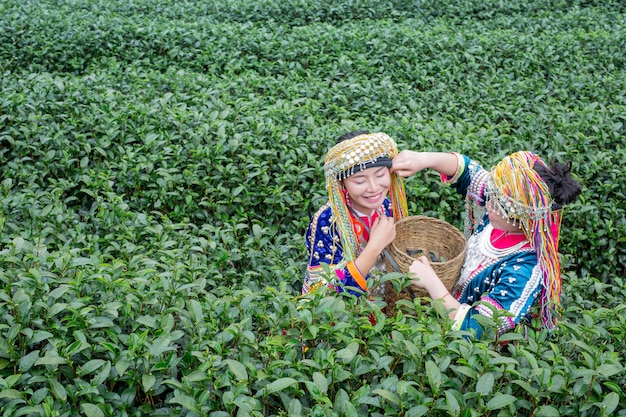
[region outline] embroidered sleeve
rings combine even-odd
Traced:
[[[498,326],[498,335],[511,330],[524,318],[539,296],[541,291],[541,272],[534,258],[534,253],[530,256],[520,256],[502,263],[496,273],[494,279],[492,274],[484,279],[494,281],[489,283],[489,290],[481,295],[479,299],[465,315],[458,324],[459,329],[474,329],[478,338],[482,335],[482,329],[475,318],[476,313],[489,317],[493,317],[495,311],[507,312],[510,314],[501,316]]]
[[[468,199],[474,199],[481,206],[485,204],[484,197],[485,188],[489,174],[488,171],[484,170],[480,164],[466,156],[454,153],[457,157],[458,161],[457,172],[451,177],[441,175],[441,178],[444,183],[453,185],[459,194]]]
[[[471,308],[472,307],[467,304],[462,303],[464,304],[461,304],[456,313],[453,321],[452,330],[460,330],[463,326],[464,321],[467,314]]]
[[[353,261],[349,262],[343,259],[343,253],[339,237],[331,222],[331,212],[330,205],[325,205],[313,216],[305,235],[305,242],[308,250],[309,258],[301,293],[305,294],[324,285],[333,288],[340,292],[344,291],[344,287],[353,294],[358,291],[350,291],[349,287],[358,288],[365,291],[367,286],[366,281],[367,277],[360,272]],[[327,264],[332,274],[329,277],[323,264]]]
[[[355,287],[359,288],[364,291],[367,289],[366,277],[364,276],[353,261],[347,263],[347,275],[343,269],[341,272],[344,276],[340,279],[344,287]],[[339,269],[335,272],[339,275]]]
[[[457,167],[455,172],[452,176],[448,176],[444,174],[440,174],[441,181],[445,183],[450,184],[456,183],[465,170],[466,164],[466,157],[456,152],[451,152],[457,159]]]

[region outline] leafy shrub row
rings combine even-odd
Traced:
[[[18,238],[3,250],[1,281],[11,292],[0,292],[2,368],[10,371],[1,378],[0,404],[8,415],[54,415],[69,407],[88,416],[121,415],[280,415],[282,409],[290,415],[497,415],[609,415],[623,407],[624,366],[620,362],[626,334],[626,291],[620,279],[621,291],[590,279],[581,280],[569,274],[566,287],[565,318],[555,339],[525,326],[525,337],[520,332],[505,334],[496,342],[470,342],[447,330],[445,314],[439,305],[406,304],[396,316],[387,319],[376,305],[333,296],[293,297],[285,288],[233,289],[221,286],[207,290],[207,271],[180,261],[176,249],[162,249],[159,256],[132,255],[127,261],[93,253],[86,258],[70,251],[48,252],[45,247]],[[607,306],[595,309],[594,302],[577,294],[578,286],[589,286]],[[166,234],[179,232],[174,224],[152,232]],[[195,256],[203,256],[198,244]]]
[[[619,19],[614,26],[607,26],[615,10],[603,14],[596,9],[574,9],[558,19],[511,19],[533,35],[520,36],[518,31],[473,21],[455,27],[441,19],[424,32],[411,17],[399,25],[382,21],[338,26],[316,25],[282,31],[259,26],[228,24],[212,27],[210,36],[190,25],[188,31],[207,41],[221,35],[216,49],[179,43],[163,21],[146,34],[145,41],[165,44],[177,54],[144,60],[132,51],[150,52],[150,47],[117,43],[117,54],[131,61],[130,65],[109,56],[86,74],[17,73],[2,80],[2,151],[9,163],[5,177],[36,182],[46,189],[48,181],[63,180],[63,196],[87,211],[100,191],[112,192],[126,199],[133,210],[158,210],[175,221],[250,222],[304,227],[309,192],[322,195],[320,160],[327,146],[326,139],[352,127],[336,124],[347,120],[355,128],[375,125],[414,149],[463,150],[488,165],[513,148],[532,149],[546,156],[572,160],[586,191],[578,207],[585,217],[566,217],[565,227],[574,231],[565,236],[563,249],[577,270],[592,271],[604,280],[625,268],[624,252],[610,237],[624,235],[623,178],[619,171],[621,153],[605,152],[609,148],[624,149],[624,65],[620,45],[624,40]],[[89,58],[89,42],[79,38],[58,43],[57,36],[40,34],[31,39]],[[456,201],[452,198],[443,205],[441,215],[451,218]],[[609,262],[593,256],[609,243]],[[208,73],[196,71],[202,61],[216,64]],[[55,63],[54,54],[42,47],[47,63]],[[21,50],[8,50],[12,57],[24,57]],[[272,197],[254,200],[257,193],[268,193]],[[112,46],[118,37],[101,36]],[[415,208],[432,210],[428,201]],[[18,67],[35,64],[27,58]],[[87,37],[90,30],[75,29]],[[417,186],[412,196],[423,195]],[[73,27],[61,19],[64,28]],[[182,34],[188,29],[174,28]]]
[[[479,77],[502,69],[509,75],[523,75],[531,70],[545,76],[560,68],[577,69],[585,55],[594,54],[594,60],[585,62],[605,71],[624,66],[624,56],[619,52],[624,40],[624,25],[616,8],[608,6],[604,9],[568,7],[559,19],[544,19],[544,11],[529,15],[524,9],[512,14],[504,13],[485,21],[473,19],[424,19],[404,11],[400,24],[387,19],[356,21],[346,18],[341,25],[328,22],[293,27],[267,25],[267,19],[239,22],[230,18],[219,22],[207,21],[190,10],[185,12],[194,19],[176,21],[135,14],[124,16],[104,13],[100,15],[71,6],[48,8],[26,2],[20,5],[5,4],[2,19],[5,29],[0,36],[0,52],[5,70],[31,69],[35,71],[90,72],[90,66],[100,66],[102,60],[114,58],[125,63],[147,61],[152,68],[164,70],[174,63],[175,67],[215,74],[255,71],[264,76],[271,74],[317,76],[332,63],[338,62],[336,77],[363,72],[369,76],[383,73],[380,64],[400,66],[386,73],[396,81],[416,81],[416,75],[439,77],[441,68],[463,70],[463,66],[454,64],[474,65],[482,71],[464,71]],[[440,61],[455,60],[449,65],[428,65]],[[287,2],[284,7],[307,10]],[[362,59],[369,59],[369,65],[362,65]],[[558,49],[551,45],[553,41],[559,44]],[[488,30],[491,36],[481,36]],[[310,43],[312,36],[318,42]],[[513,59],[517,65],[509,65]]]

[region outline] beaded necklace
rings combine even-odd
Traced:
[[[460,277],[453,292],[456,297],[460,296],[471,281],[473,277],[482,272],[495,263],[518,252],[522,252],[532,250],[529,246],[529,242],[525,239],[519,242],[504,248],[498,248],[494,246],[494,243],[501,239],[506,233],[506,232],[492,240],[491,236],[494,229],[492,225],[488,223],[480,233],[472,236],[468,242],[468,247],[466,257],[462,269]]]

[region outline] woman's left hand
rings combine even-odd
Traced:
[[[408,177],[428,167],[424,160],[424,154],[419,152],[408,150],[403,150],[393,159],[392,164],[391,172],[403,177]]]
[[[425,289],[430,293],[429,289],[433,289],[437,284],[441,284],[441,281],[430,264],[426,256],[421,256],[413,262],[409,268],[410,276],[414,279],[413,283],[419,288]]]

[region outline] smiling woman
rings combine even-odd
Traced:
[[[306,233],[306,241],[309,257],[302,292],[307,293],[321,286],[329,286],[341,292],[353,288],[352,294],[367,291],[367,281],[372,270],[377,269],[384,273],[384,263],[381,256],[384,249],[395,237],[395,221],[405,216],[407,212],[406,197],[402,178],[390,172],[393,157],[398,153],[396,142],[384,133],[369,133],[361,131],[348,133],[339,138],[337,144],[327,152],[324,165],[329,201],[318,210],[312,218]],[[325,276],[323,264],[327,264],[332,271],[331,276]]]

